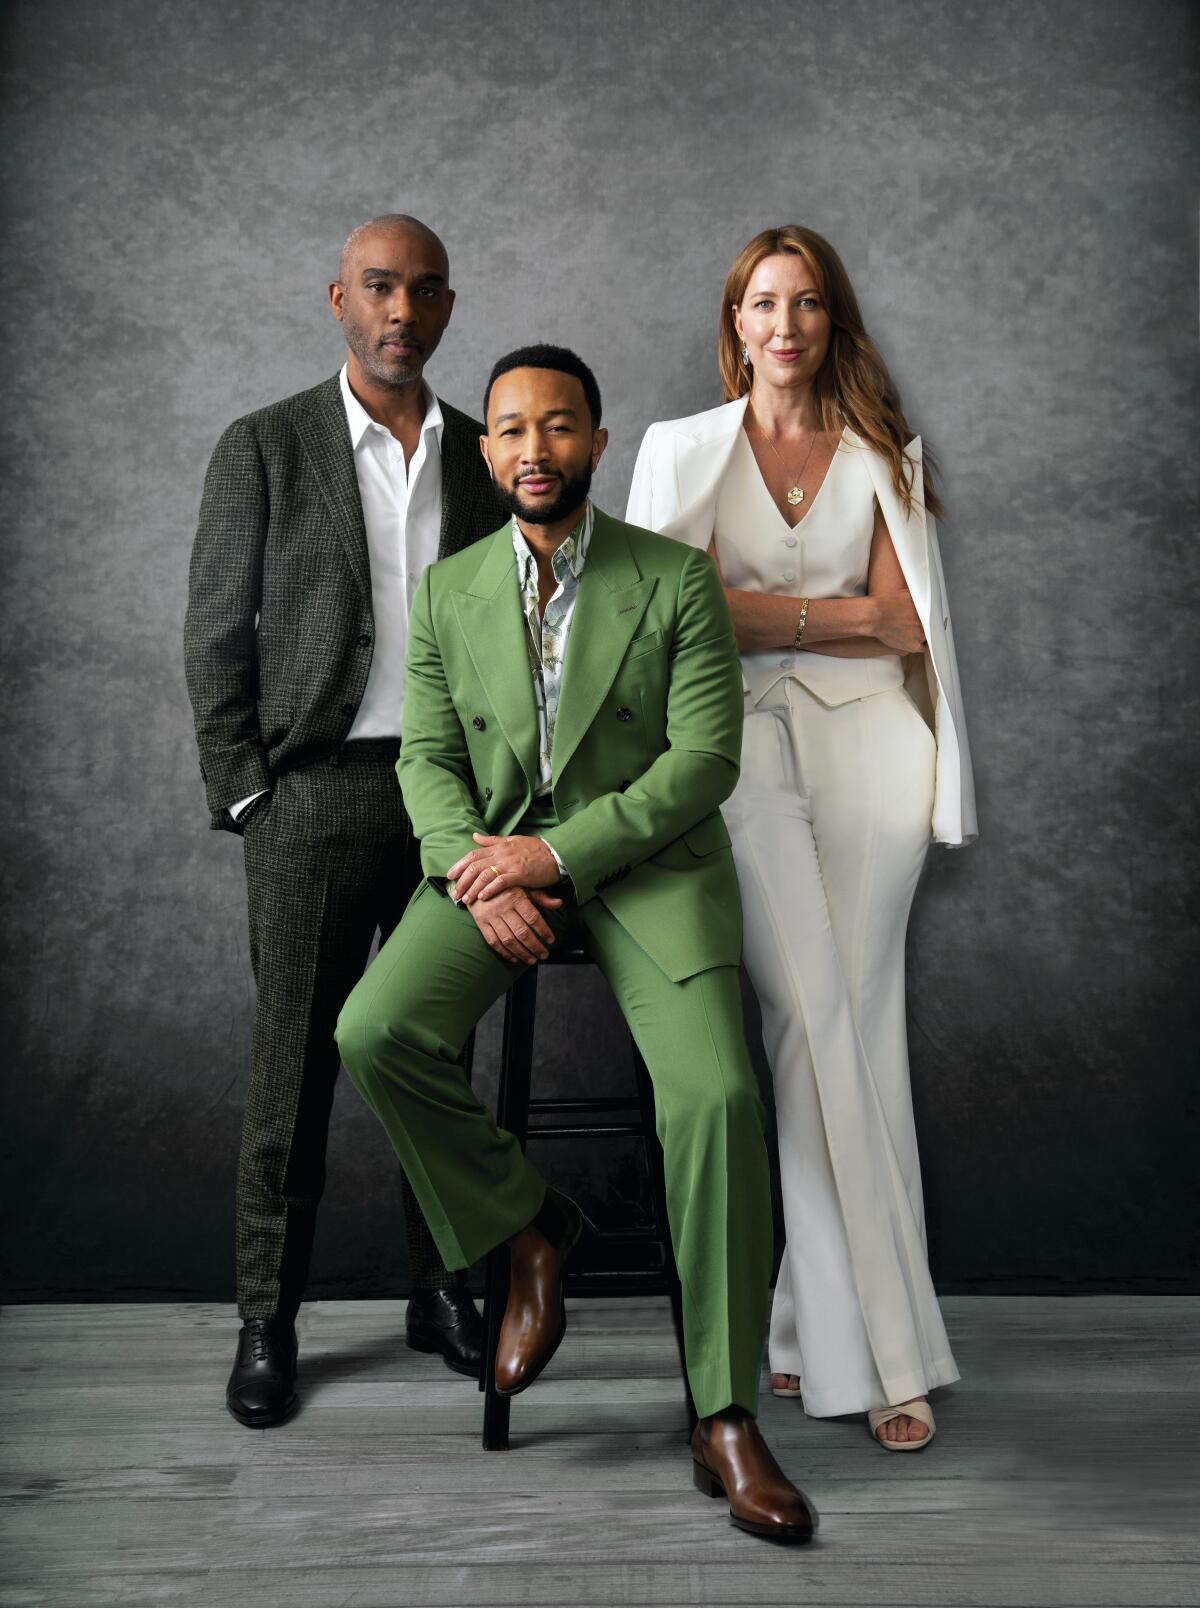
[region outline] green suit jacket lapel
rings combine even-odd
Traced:
[[[451,593],[455,613],[469,653],[505,737],[519,761],[532,789],[537,781],[538,721],[526,640],[527,627],[521,612],[511,521],[480,545],[486,550],[469,588]]]
[[[655,584],[654,579],[643,579],[622,528],[598,509],[569,632],[563,682],[553,743],[553,771],[556,784],[597,714],[642,619]]]

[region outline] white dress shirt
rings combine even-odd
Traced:
[[[402,445],[387,429],[372,419],[352,392],[344,365],[339,379],[353,448],[369,553],[375,645],[365,690],[347,740],[399,736],[401,732],[409,613],[417,585],[425,568],[437,559],[442,505],[440,453],[443,419],[436,396],[425,386],[426,412],[416,450],[406,467]]]
[[[339,377],[353,451],[368,548],[375,641],[367,683],[347,740],[401,735],[409,612],[415,591],[425,567],[437,559],[442,509],[441,442],[444,421],[437,399],[427,385],[423,388],[426,410],[416,450],[406,466],[401,442],[367,413],[350,388],[345,364]],[[260,792],[235,803],[229,811],[235,820]]]

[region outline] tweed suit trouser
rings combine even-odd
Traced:
[[[338,1012],[362,973],[377,929],[386,940],[420,878],[419,861],[394,769],[396,742],[364,742],[348,744],[328,759],[278,775],[272,793],[251,816],[244,833],[251,955],[257,990],[250,1083],[244,1117],[237,1192],[237,1290],[241,1317],[294,1317],[303,1296],[325,1171],[326,1146],[332,1101],[340,1063],[334,1033]],[[406,1179],[402,1184],[411,1280],[415,1286],[444,1287],[462,1280],[445,1268]]]

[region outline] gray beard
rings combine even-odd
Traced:
[[[377,344],[372,344],[361,328],[349,318],[343,318],[343,330],[347,345],[357,358],[364,371],[380,384],[398,389],[421,379],[423,371],[423,361],[398,368],[395,364],[382,358]]]
[[[369,352],[365,355],[361,352],[355,352],[361,366],[374,379],[385,385],[397,388],[403,387],[421,379],[423,368],[421,363],[399,367],[380,358],[377,352]]]

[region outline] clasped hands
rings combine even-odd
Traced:
[[[506,837],[473,833],[473,840],[481,846],[459,859],[445,874],[454,885],[450,897],[467,907],[491,949],[515,964],[530,964],[546,959],[555,936],[541,912],[561,907],[562,900],[544,891],[562,878],[559,868],[547,844],[539,838],[519,835]]]

